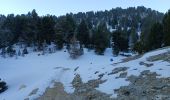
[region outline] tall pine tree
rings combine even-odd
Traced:
[[[112,38],[113,46],[113,54],[115,55],[119,55],[117,54],[121,51],[127,51],[128,49],[128,39],[125,37],[124,36],[122,32],[118,31],[117,32],[113,32]]]
[[[163,24],[164,38],[164,46],[170,46],[170,9],[165,15],[163,20]]]
[[[103,55],[105,50],[108,46],[109,42],[109,34],[107,33],[109,33],[107,29],[107,27],[105,23],[101,23],[97,28],[96,32],[95,32],[93,37],[94,41],[95,52],[100,55]]]
[[[83,44],[86,46],[84,47],[88,47],[90,41],[89,37],[90,39],[89,34],[89,30],[87,25],[85,21],[86,20],[82,20],[82,21],[78,27],[77,32],[77,38],[80,42],[81,46]]]
[[[148,50],[153,50],[161,47],[163,42],[163,28],[162,24],[158,23],[155,23],[152,27],[150,32],[148,36],[148,40],[147,47]]]

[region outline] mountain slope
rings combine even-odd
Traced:
[[[168,61],[169,61],[169,57],[166,59],[162,59],[166,57],[157,54],[169,55],[169,48],[165,48],[161,50],[158,50],[144,54],[143,56],[137,59],[126,61],[128,62],[122,62],[127,58],[122,56],[114,57],[112,56],[111,49],[107,49],[104,56],[100,56],[96,55],[93,51],[88,52],[85,48],[85,54],[76,60],[72,60],[64,49],[55,53],[51,54],[42,55],[38,56],[42,52],[32,52],[31,47],[29,50],[30,53],[24,57],[18,57],[18,59],[14,58],[0,58],[0,76],[8,83],[9,89],[0,95],[0,99],[11,100],[22,100],[28,97],[30,100],[34,99],[38,97],[44,93],[47,87],[53,87],[55,82],[60,82],[64,85],[64,90],[68,93],[72,93],[76,91],[77,87],[73,85],[73,79],[80,75],[82,82],[80,86],[85,86],[89,84],[90,80],[94,80],[94,85],[97,81],[98,85],[94,87],[96,91],[101,91],[102,93],[111,94],[110,97],[116,97],[116,95],[120,96],[122,86],[128,86],[132,82],[128,80],[130,75],[139,76],[143,71],[148,70],[151,72],[155,72],[160,75],[156,78],[165,78],[170,76],[169,71],[170,69]],[[155,57],[160,58],[155,60]]]

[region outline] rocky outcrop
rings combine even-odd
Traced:
[[[82,99],[78,99],[81,100],[111,100],[110,95],[103,93],[95,89],[95,88],[99,87],[99,84],[101,84],[105,82],[107,80],[102,80],[98,79],[94,80],[90,80],[86,83],[83,83],[81,79],[80,75],[76,75],[72,82],[72,84],[75,89],[74,93],[73,94],[84,98]]]
[[[114,69],[113,69],[111,73],[110,73],[107,75],[117,74],[117,73],[126,71],[128,68],[129,67],[118,67]]]
[[[162,60],[165,61],[170,62],[170,51],[167,51],[167,52],[156,55],[152,56],[147,58],[147,61],[153,62],[154,61]]]
[[[83,83],[81,78],[79,74],[77,74],[74,79],[73,78],[72,84],[75,89],[74,93],[69,94],[64,91],[64,87],[63,87],[62,83],[58,82],[56,82],[53,88],[47,88],[46,92],[39,98],[37,99],[40,100],[113,100],[109,97],[112,96],[105,93],[103,93],[95,89],[95,88],[99,87],[99,84],[101,84],[105,82],[107,80],[100,80],[98,79],[94,80],[90,80],[86,83]]]
[[[143,71],[139,76],[129,76],[127,80],[131,82],[129,86],[123,86],[118,89],[115,90],[115,91],[118,95],[117,100],[170,100],[170,78],[158,78],[156,77],[160,75],[158,75],[154,72],[150,72],[149,70],[145,70],[147,71]]]
[[[154,65],[153,63],[149,63],[141,62],[138,64],[143,65],[147,67],[150,67]]]

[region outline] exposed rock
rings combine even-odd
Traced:
[[[124,72],[120,73],[120,74],[118,78],[126,78],[127,74],[127,72]]]
[[[149,63],[141,62],[138,64],[143,65],[147,67],[149,67],[153,66],[153,63]]]
[[[111,73],[110,73],[107,75],[117,74],[117,73],[126,71],[128,68],[129,67],[120,67],[113,69]]]
[[[56,67],[53,69],[59,69],[63,67],[61,67]]]
[[[123,59],[121,63],[123,63],[127,62],[141,58],[143,55],[137,55],[133,56]]]
[[[37,93],[39,89],[37,88],[33,90],[32,91],[29,95],[30,96],[31,96]]]
[[[136,68],[132,70],[137,70],[137,68]]]
[[[72,83],[74,88],[75,88],[74,95],[77,95],[84,98],[84,100],[111,100],[110,96],[112,96],[107,94],[106,94],[99,91],[94,88],[100,87],[99,86],[99,84],[101,84],[105,82],[106,82],[106,80],[102,80],[98,79],[94,80],[90,80],[86,83],[82,83],[82,81],[80,75],[76,75],[76,76],[73,81]],[[82,100],[81,98],[80,100]],[[76,84],[78,85],[75,85]]]
[[[77,88],[75,87],[81,87],[81,86],[83,83],[81,78],[79,74],[77,74],[74,78],[72,82],[73,87]]]
[[[99,73],[99,71],[97,71],[93,74],[95,74]]]
[[[167,52],[160,54],[152,56],[147,58],[147,61],[153,62],[154,61],[162,60],[165,61],[170,62],[170,51],[167,51]]]
[[[64,68],[61,70],[66,71],[70,70],[70,68]]]
[[[131,83],[130,82],[129,86],[123,86],[118,89],[114,90],[118,95],[119,96],[115,99],[118,100],[170,100],[170,78],[158,78],[155,76],[159,76],[154,72],[150,72],[149,70],[148,70],[141,72],[142,73],[138,76],[135,76],[133,75],[129,77],[128,77],[127,81],[128,79]]]
[[[20,86],[19,89],[20,90],[24,89],[25,87],[26,89],[26,84],[25,86],[24,84]]]
[[[103,73],[98,75],[100,80],[105,74]]]
[[[74,72],[78,70],[79,67],[76,67],[74,70]]]

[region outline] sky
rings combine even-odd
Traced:
[[[124,8],[131,7],[144,6],[148,8],[153,8],[151,9],[157,10],[164,13],[170,9],[170,0],[0,0],[0,14],[5,14],[5,15],[13,13],[16,14],[25,14],[29,12],[27,11],[33,11],[31,10],[36,9],[37,13],[40,15],[44,15],[49,14],[58,16],[63,15],[64,15],[71,12],[74,13],[81,12],[94,11],[109,10],[113,8],[120,7]]]

